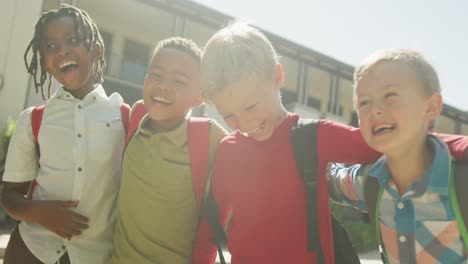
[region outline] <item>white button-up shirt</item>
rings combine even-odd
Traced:
[[[20,233],[29,250],[44,263],[55,263],[67,250],[72,264],[97,264],[107,262],[111,254],[113,232],[115,220],[115,206],[119,185],[121,152],[123,148],[125,134],[121,116],[120,107],[123,101],[120,95],[115,93],[108,98],[101,85],[96,85],[94,90],[81,100],[77,99],[60,87],[46,103],[38,138],[41,153],[38,157],[31,124],[32,107],[22,112],[17,122],[17,126],[10,142],[3,181],[12,182],[26,182],[36,179],[38,184],[34,192],[33,200],[77,200],[80,204],[72,210],[89,218],[89,227],[81,235],[72,237],[70,241],[62,238],[41,226],[23,221],[19,226]],[[36,166],[39,157],[40,167]]]

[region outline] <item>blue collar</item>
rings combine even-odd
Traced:
[[[420,195],[427,190],[442,195],[448,195],[448,189],[450,176],[451,158],[448,148],[444,142],[432,135],[428,135],[427,139],[434,149],[435,153],[431,166],[426,170],[422,178],[418,181],[413,183],[412,185],[417,195]],[[376,177],[381,186],[387,186],[391,178],[390,172],[389,172],[385,155],[384,155],[370,167],[368,175],[372,177]]]

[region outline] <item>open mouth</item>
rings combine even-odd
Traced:
[[[264,121],[255,128],[249,131],[246,131],[245,134],[251,134],[249,135],[254,134],[259,132],[264,128],[265,122],[266,121]]]
[[[386,124],[388,125],[381,125],[374,128],[372,132],[373,135],[377,135],[386,133],[394,130],[396,126]]]
[[[152,98],[151,96],[152,101],[159,104],[165,105],[167,106],[172,104],[173,103],[169,100],[165,98],[157,96],[153,96]]]
[[[62,63],[59,67],[60,71],[62,71],[64,73],[68,73],[74,71],[76,68],[77,70],[78,64],[76,62],[72,61]]]

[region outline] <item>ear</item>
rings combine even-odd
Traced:
[[[103,55],[103,49],[101,45],[102,44],[95,42],[92,46],[91,53],[92,57],[94,60],[102,57]]]
[[[204,101],[201,95],[198,96],[194,99],[192,103],[192,107],[199,107]]]
[[[282,65],[279,62],[275,67],[275,84],[278,89],[281,89],[283,87],[284,83],[284,73]]]
[[[428,100],[427,110],[426,112],[428,117],[432,124],[435,121],[440,114],[442,110],[443,103],[442,102],[442,97],[440,93],[435,93],[431,95]]]

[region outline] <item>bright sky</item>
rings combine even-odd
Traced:
[[[444,102],[468,112],[468,1],[462,0],[284,0],[280,1],[266,0],[195,0],[204,5],[236,18],[246,18],[252,20],[255,25],[317,51],[349,64],[355,65],[368,55],[378,49],[389,48],[412,48],[421,51],[433,64],[438,72],[443,92]]]

